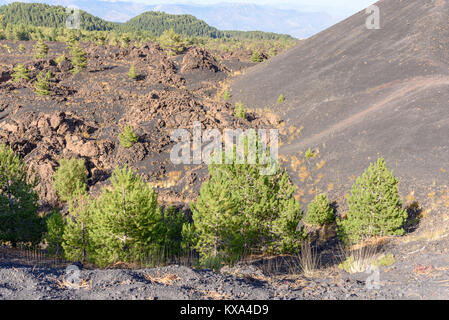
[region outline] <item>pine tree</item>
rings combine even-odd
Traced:
[[[55,209],[50,216],[46,218],[47,233],[46,234],[45,239],[47,243],[47,250],[50,254],[58,256],[63,256],[63,247],[62,247],[65,224],[64,219],[59,211],[60,210]]]
[[[70,71],[74,74],[80,73],[82,71],[87,67],[86,53],[80,48],[78,44],[74,44],[71,48],[70,52],[72,57],[71,62],[74,68]]]
[[[223,93],[222,97],[224,101],[228,101],[231,97],[229,90],[225,90]]]
[[[104,190],[94,205],[92,226],[89,234],[94,244],[94,260],[98,265],[103,266],[119,261],[126,262],[135,262],[145,258],[153,251],[159,249],[163,242],[165,232],[160,208],[157,201],[157,193],[139,176],[125,166],[123,169],[117,168],[112,175],[110,188]]]
[[[50,93],[49,86],[49,81],[51,78],[51,73],[49,70],[46,74],[44,71],[42,71],[37,75],[36,80],[34,83],[35,90],[37,94],[42,96],[51,94]]]
[[[99,33],[97,37],[96,40],[97,38],[97,43],[102,46],[104,46],[106,42],[107,38],[105,34],[104,33],[100,33],[100,35]]]
[[[398,180],[387,167],[384,159],[380,158],[376,163],[372,163],[362,176],[357,179],[351,190],[351,194],[348,198],[348,210],[346,219],[338,219],[339,233],[342,239],[347,243],[352,242],[356,243],[367,239],[371,237],[381,236],[402,235],[404,232],[403,226],[407,216],[407,212],[402,207],[398,189]]]
[[[59,56],[54,59],[54,62],[58,65],[63,62],[67,60],[65,55],[63,54]]]
[[[163,48],[169,50],[169,54],[176,55],[180,53],[184,50],[184,45],[182,42],[181,36],[178,34],[172,29],[168,30],[165,30],[160,37],[159,40]]]
[[[302,231],[297,231],[297,227],[303,215],[298,202],[294,198],[295,187],[291,183],[286,171],[280,171],[278,166],[276,173],[270,176],[260,174],[261,164],[234,164],[213,164],[209,166],[210,179],[203,184],[198,199],[191,206],[193,216],[194,226],[184,228],[183,233],[190,237],[190,242],[196,244],[196,248],[200,253],[203,262],[213,258],[220,257],[230,262],[236,261],[242,254],[254,252],[261,253],[275,253],[294,252],[299,248],[302,237]]]
[[[251,59],[250,57],[251,62],[258,63],[262,62],[263,60],[259,52],[255,51],[252,54]]]
[[[278,99],[278,103],[281,104],[285,102],[285,98],[283,94],[281,94]]]
[[[34,58],[39,59],[45,59],[48,53],[49,48],[48,47],[45,42],[41,39],[37,41],[34,47],[34,49],[35,53]]]
[[[133,127],[128,125],[124,129],[119,135],[119,137],[120,145],[124,148],[131,148],[134,144],[138,142],[139,137],[135,134]]]
[[[240,101],[235,105],[234,110],[234,116],[238,118],[244,119],[246,118],[246,114],[244,106],[242,102]]]
[[[59,162],[59,166],[54,175],[54,182],[53,186],[57,194],[62,201],[70,201],[75,196],[86,193],[87,183],[87,173],[84,159],[77,159],[73,158],[68,160],[66,159],[61,159]]]
[[[136,80],[138,76],[134,65],[132,65],[129,70],[128,77],[131,79]]]
[[[68,48],[71,49],[74,47],[79,39],[79,38],[73,31],[69,31],[65,37],[65,42]]]
[[[320,194],[315,197],[315,199],[309,204],[307,214],[305,218],[305,222],[311,225],[317,226],[321,226],[332,223],[334,220],[334,211],[330,204],[330,202],[326,194]]]
[[[28,69],[22,64],[17,64],[17,66],[13,69],[14,71],[11,76],[12,76],[14,82],[17,82],[23,79],[25,80],[29,80]]]
[[[79,193],[74,195],[72,200],[69,201],[69,214],[64,228],[63,241],[62,245],[66,259],[70,261],[93,261],[93,245],[90,236],[90,230],[92,226],[92,212],[95,202],[91,201],[88,195],[84,193]]]
[[[182,252],[182,234],[183,226],[188,223],[188,219],[186,215],[172,207],[168,207],[163,213],[163,225],[164,229],[163,231],[164,237],[163,242],[164,250],[169,256],[178,255]]]
[[[127,48],[128,48],[129,45],[131,40],[130,39],[128,35],[124,35],[123,37],[122,35],[121,42],[122,47]]]
[[[12,149],[4,144],[0,144],[0,241],[5,242],[9,242],[14,246],[20,243],[30,243],[34,245],[38,244],[41,240],[44,229],[43,220],[37,215],[38,203],[37,205],[38,197],[36,193],[33,189],[37,181],[29,182],[27,176],[27,165],[16,155]]]

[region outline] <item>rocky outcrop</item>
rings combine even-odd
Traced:
[[[37,178],[39,182],[37,189],[38,194],[44,205],[54,206],[58,204],[58,199],[53,188],[53,176],[60,159],[73,157],[86,159],[91,177],[100,168],[108,166],[111,152],[115,146],[110,142],[91,138],[91,134],[97,130],[94,125],[73,115],[60,112],[49,114],[36,114],[32,111],[17,117],[12,117],[7,121],[0,124],[0,142],[5,142],[24,158],[28,165],[31,178]]]
[[[217,61],[214,56],[205,49],[195,47],[188,50],[182,61],[181,66],[181,72],[188,72],[194,70],[207,70],[215,72],[222,71],[222,69]]]

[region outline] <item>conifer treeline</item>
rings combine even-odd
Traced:
[[[222,31],[210,26],[205,22],[196,18],[191,15],[174,15],[161,12],[146,12],[132,19],[125,23],[119,23],[109,22],[94,16],[80,9],[80,28],[85,31],[111,31],[131,33],[146,33],[157,38],[166,30],[172,29],[176,32],[184,36],[191,37],[203,37],[217,39],[225,39],[272,40],[293,40],[292,36],[264,32]],[[64,6],[54,6],[38,3],[22,3],[16,2],[11,4],[0,7],[0,29],[4,29],[9,26],[26,26],[54,28],[64,28],[69,14]]]

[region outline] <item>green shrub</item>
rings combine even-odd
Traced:
[[[4,44],[3,47],[8,53],[11,53],[11,47],[10,47],[6,44]]]
[[[229,90],[225,90],[223,93],[222,97],[224,101],[228,101],[231,97]]]
[[[244,119],[246,118],[246,114],[245,110],[244,105],[240,100],[235,106],[234,109],[234,116],[238,118]]]
[[[132,66],[131,66],[128,73],[128,77],[131,79],[136,80],[138,76],[134,65]]]
[[[324,194],[317,195],[315,198],[309,205],[306,217],[305,218],[305,222],[311,225],[317,226],[321,226],[332,223],[334,220],[334,213],[333,209],[330,204],[328,197]]]
[[[79,39],[79,38],[73,31],[69,31],[67,35],[66,35],[64,40],[69,49],[73,47],[77,42]]]
[[[49,85],[49,81],[51,78],[51,73],[49,70],[46,74],[44,71],[40,71],[35,80],[34,85],[36,94],[41,95],[41,96],[48,95],[50,94]]]
[[[69,203],[69,212],[64,229],[63,240],[62,246],[64,251],[65,258],[70,261],[93,261],[92,256],[93,245],[90,239],[90,234],[89,232],[92,225],[92,209],[94,202],[91,202],[90,198],[85,193],[77,193]]]
[[[68,160],[66,159],[61,159],[59,162],[59,167],[56,171],[54,177],[54,183],[53,185],[56,192],[62,201],[69,201],[73,199],[77,194],[86,192],[87,184],[87,174],[84,160],[72,158]]]
[[[15,68],[13,69],[14,71],[11,76],[12,77],[14,82],[15,82],[19,81],[23,79],[25,80],[29,80],[28,69],[22,64],[17,64]]]
[[[160,37],[159,40],[160,43],[162,48],[167,49],[171,55],[176,55],[182,53],[184,49],[184,44],[182,43],[182,39],[180,35],[176,33],[173,29],[169,29],[171,30],[165,30]]]
[[[67,60],[65,55],[63,54],[59,56],[54,59],[54,62],[57,64],[59,64]]]
[[[134,144],[138,142],[139,137],[135,134],[133,127],[128,125],[124,129],[119,135],[119,137],[120,145],[125,148],[131,148]]]
[[[71,60],[72,66],[73,64],[73,69],[70,71],[74,74],[80,73],[82,71],[87,68],[87,64],[86,53],[81,49],[77,43],[75,43],[71,48],[70,52],[72,57]]]
[[[260,54],[259,52],[255,51],[252,54],[251,59],[250,57],[251,62],[258,63],[259,63],[263,61],[263,59]]]
[[[285,102],[285,98],[283,94],[281,94],[278,99],[278,103],[281,104]]]
[[[129,45],[131,40],[130,39],[128,35],[124,35],[121,39],[121,46],[125,48],[128,48]]]
[[[191,206],[194,226],[184,228],[183,233],[199,252],[203,263],[217,257],[229,263],[236,262],[243,254],[256,253],[283,253],[296,251],[300,246],[302,238],[302,230],[297,232],[297,227],[302,217],[302,212],[298,203],[293,196],[296,189],[290,182],[288,175],[277,167],[275,174],[270,176],[261,175],[260,170],[263,165],[237,164],[213,164],[209,166],[210,179],[202,185],[199,197]]]
[[[149,253],[159,249],[164,243],[164,235],[165,229],[160,208],[157,201],[157,193],[139,176],[134,174],[132,170],[126,167],[122,169],[117,168],[112,175],[110,188],[104,190],[93,206],[92,224],[88,234],[93,244],[93,261],[100,266],[105,266],[119,261],[124,262],[135,262],[147,257]]]
[[[279,53],[277,48],[270,48],[269,53],[268,53],[270,57],[270,58],[275,57]]]
[[[339,233],[340,237],[346,242],[352,242],[356,243],[371,237],[382,236],[400,235],[404,234],[403,226],[407,216],[407,211],[403,209],[398,190],[398,180],[387,167],[384,159],[380,158],[376,163],[372,163],[362,176],[357,178],[356,182],[352,187],[351,194],[348,198],[348,210],[346,219],[338,219]]]
[[[34,58],[39,59],[45,59],[48,53],[49,48],[48,47],[45,42],[41,39],[37,41],[34,47],[34,49],[35,53]]]
[[[55,209],[46,219],[47,232],[45,238],[47,245],[47,250],[50,254],[58,256],[63,256],[63,247],[62,247],[64,231],[65,226],[65,222],[59,210]]]
[[[21,43],[20,45],[19,43],[18,49],[21,53],[22,52],[26,50],[24,45]]]
[[[308,159],[314,158],[316,155],[314,151],[310,148],[305,152],[305,158]]]
[[[377,263],[379,265],[377,266],[382,266],[389,267],[393,265],[396,261],[393,255],[394,254],[387,254],[380,257],[380,258]]]
[[[185,214],[176,210],[172,207],[168,207],[164,212],[163,217],[163,222],[164,232],[163,230],[164,238],[164,250],[169,256],[181,254],[183,252],[182,241],[183,240],[182,235],[183,226],[188,223],[188,219]]]
[[[29,182],[27,175],[27,167],[23,160],[18,157],[10,147],[4,144],[0,144],[0,241],[5,242],[9,242],[14,246],[20,243],[36,245],[41,241],[44,228],[43,220],[37,215],[38,205],[38,197],[36,193],[33,189],[36,185],[37,181]]]

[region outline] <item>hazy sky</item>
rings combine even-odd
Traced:
[[[365,8],[378,1],[374,0],[123,0],[125,1],[129,1],[148,4],[180,4],[184,3],[189,4],[196,4],[201,5],[219,3],[247,3],[265,5],[269,5],[274,7],[286,9],[291,8],[305,10],[317,10],[324,11],[334,16],[350,15]],[[116,2],[121,0],[104,0],[107,1]]]

